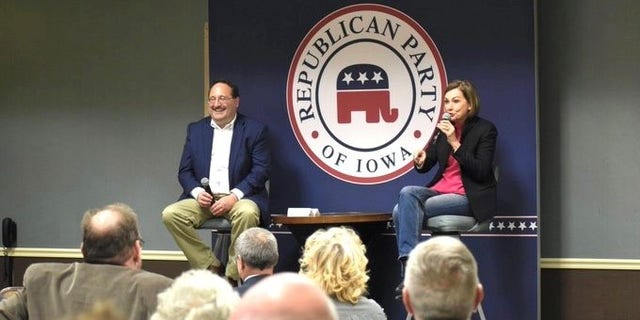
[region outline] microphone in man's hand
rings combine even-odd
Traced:
[[[213,193],[209,185],[209,181],[207,177],[203,177],[200,181],[201,185],[205,190],[208,193],[213,196]]]
[[[451,114],[446,112],[443,115],[441,120],[445,120],[451,122]],[[433,141],[436,141],[439,137],[439,136],[442,131],[438,129],[435,136],[434,137]]]

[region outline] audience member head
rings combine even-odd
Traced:
[[[416,320],[445,319],[468,320],[484,296],[482,285],[478,282],[477,264],[472,254],[462,242],[457,238],[445,236],[438,236],[421,243],[412,250],[407,263],[403,293],[403,302],[408,312],[413,314]]]
[[[343,227],[334,227],[327,229],[319,229],[307,238],[302,256],[300,260],[300,273],[308,277],[318,284],[329,296],[341,302],[356,304],[362,296],[367,293],[367,282],[369,278],[366,267],[368,262],[366,255],[366,249],[358,235],[352,229]]]
[[[102,208],[92,209],[88,210],[84,215],[82,221],[82,238],[81,250],[85,261],[91,263],[102,263],[122,265],[137,269],[141,269],[141,264],[142,240],[139,233],[137,215],[128,205],[121,203],[115,203]]]
[[[275,236],[269,231],[265,229],[257,227],[253,227],[246,230],[239,235],[235,243],[235,251],[237,258],[237,265],[240,278],[244,279],[248,276],[256,274],[272,274],[274,268],[278,261],[279,255],[277,242]]]
[[[229,319],[234,320],[303,320],[307,319],[320,320],[337,320],[337,313],[333,304],[324,292],[311,280],[299,274],[288,272],[274,274],[264,279],[248,290],[242,298],[238,306]]]
[[[109,302],[96,302],[92,308],[81,313],[74,318],[74,320],[123,320],[127,319],[122,312],[111,303]]]
[[[477,91],[471,82],[467,80],[456,80],[449,82],[445,91],[445,94],[454,89],[459,89],[464,97],[467,101],[470,108],[469,113],[467,117],[470,118],[479,114],[480,108],[480,103]]]
[[[193,320],[202,320],[206,319],[221,320],[226,320],[237,305],[239,301],[239,296],[227,281],[207,270],[201,269],[195,269],[186,271],[176,278],[172,285],[164,291],[158,294],[158,303],[156,311],[150,319],[153,320],[172,320],[176,319]]]

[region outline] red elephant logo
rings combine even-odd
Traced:
[[[380,123],[380,116],[384,121],[388,123],[396,121],[398,117],[398,108],[391,108],[390,99],[389,84],[387,74],[384,70],[377,66],[369,64],[357,64],[346,67],[340,72],[336,82],[337,94],[337,115],[338,123],[351,123],[351,114],[356,111],[365,112],[366,123]]]

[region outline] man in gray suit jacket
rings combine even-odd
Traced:
[[[155,310],[157,302],[157,294],[170,286],[173,280],[167,277],[142,270],[142,240],[139,233],[137,217],[134,211],[126,204],[116,203],[100,209],[93,209],[86,212],[82,220],[83,240],[80,247],[85,262],[63,263],[36,263],[28,267],[24,276],[24,289],[16,295],[0,302],[0,319],[68,319],[92,308],[96,302],[108,303],[131,319],[148,319]]]

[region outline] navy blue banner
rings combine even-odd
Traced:
[[[422,175],[411,170],[410,157],[415,149],[429,144],[434,134],[435,122],[442,113],[441,93],[448,80],[470,79],[479,91],[481,116],[494,122],[499,132],[495,159],[501,172],[498,187],[498,214],[486,234],[463,237],[478,259],[482,281],[487,292],[483,306],[488,319],[537,319],[538,248],[536,141],[534,3],[529,0],[501,1],[374,1],[370,3],[355,1],[210,1],[210,79],[227,78],[238,84],[241,92],[240,111],[269,125],[274,162],[271,177],[271,213],[285,213],[288,207],[312,207],[324,212],[357,211],[391,212],[400,189],[406,185],[425,185],[433,173]],[[392,319],[403,319],[401,304],[386,296],[384,286],[395,287],[396,278],[386,278],[380,268],[396,258],[392,237],[379,243],[372,264],[372,290]],[[364,96],[376,96],[360,105],[351,102]]]

